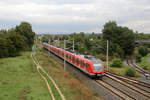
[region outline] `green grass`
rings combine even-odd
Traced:
[[[56,100],[61,100],[61,96],[59,94],[57,90],[51,81],[45,73],[40,69],[39,68],[40,73],[47,79],[48,83],[49,84],[53,94]]]
[[[150,71],[150,64],[147,60],[147,56],[148,58],[150,56],[150,52],[148,55],[141,58],[141,63],[139,64],[141,68],[142,67],[143,69],[144,65],[147,69],[145,69]]]
[[[0,59],[0,100],[50,100],[51,97],[50,96],[46,85],[44,81],[40,76],[37,71],[35,66],[32,61],[30,57],[30,53],[32,52],[24,52],[23,51],[22,56],[20,56],[12,58],[6,58]]]
[[[124,74],[127,69],[127,67],[125,66],[120,67],[122,68],[114,67],[110,67],[112,63],[112,61],[109,61],[108,70],[109,71],[120,75],[124,75]],[[107,70],[106,63],[105,61],[104,64],[105,68],[104,66],[105,70]]]

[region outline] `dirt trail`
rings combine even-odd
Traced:
[[[47,74],[45,70],[41,67],[37,59],[35,58],[34,60],[33,56],[35,55],[32,55],[35,54],[35,51],[33,50],[34,51],[31,55],[31,57],[33,61],[37,68],[37,70],[38,72],[45,81],[47,85],[49,92],[52,98],[52,100],[55,100],[55,98],[53,94],[49,84],[48,83],[47,79],[40,73],[39,69],[40,69],[47,75],[49,79],[53,84],[57,90],[62,99],[62,100],[66,100],[64,96],[55,82],[51,76]]]

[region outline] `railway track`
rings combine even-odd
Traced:
[[[128,65],[132,67],[139,73],[143,75],[148,78],[150,78],[150,73],[146,71],[140,67],[135,64],[132,59],[127,59],[126,61]]]
[[[136,79],[123,76],[116,74],[106,71],[105,70],[105,75],[110,75],[115,77],[121,80],[128,82],[130,84],[132,84],[140,87],[141,88],[145,88],[143,89],[147,88],[148,89],[145,89],[150,91],[150,84],[148,84],[148,83],[137,80]]]
[[[140,81],[138,81],[134,79],[125,77],[115,74],[111,73],[106,71],[103,80],[93,80],[95,83],[96,84],[100,87],[102,87],[106,89],[112,93],[110,94],[112,94],[117,97],[121,99],[122,100],[150,100],[150,84],[145,83]]]
[[[114,94],[118,97],[123,100],[137,100],[135,99],[123,91],[118,89],[118,88],[115,87],[111,84],[107,82],[100,80],[95,80],[95,82],[97,85],[102,86],[113,93]]]
[[[114,85],[113,86],[121,90],[127,94],[131,97],[137,100],[150,100],[150,94],[149,96],[150,92],[150,84],[145,83],[140,81],[137,81],[137,80],[125,77],[115,74],[108,72],[105,73],[105,78],[102,80],[105,82],[111,82],[109,83]]]

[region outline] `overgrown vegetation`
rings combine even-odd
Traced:
[[[32,26],[29,23],[25,22],[21,22],[21,24],[20,25],[15,27],[16,28],[12,28],[8,30],[0,30],[0,58],[5,57],[13,57],[19,55],[20,52],[22,51],[31,50],[32,46],[34,42],[34,38],[35,34],[32,30]]]
[[[131,68],[128,68],[125,73],[125,76],[131,77],[135,77],[136,76],[136,72],[135,69]]]
[[[142,56],[146,56],[148,53],[148,48],[145,46],[140,46],[138,50],[139,54]]]
[[[141,58],[141,63],[139,64],[143,69],[148,70],[150,71],[150,64],[147,60],[147,56],[148,58],[150,55],[149,53],[148,55]]]
[[[113,58],[112,64],[109,66],[114,67],[116,67],[121,68],[123,64],[122,65],[122,60],[117,58],[115,58],[114,60]]]
[[[52,100],[49,98],[51,98],[48,91],[47,87],[44,81],[41,77],[37,71],[36,67],[32,61],[31,57],[30,56],[31,52],[23,52],[22,51],[21,56],[5,58],[0,58],[0,100]]]
[[[141,60],[142,56],[140,54],[136,54],[136,62],[141,62]]]

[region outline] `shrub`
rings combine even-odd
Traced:
[[[140,46],[138,50],[139,52],[139,54],[143,55],[141,56],[146,56],[148,52],[148,48],[144,46]]]
[[[148,70],[148,67],[146,66],[143,67],[144,70]]]
[[[114,67],[122,68],[120,67],[122,67],[122,63],[121,59],[119,59],[115,58],[114,60],[113,58],[113,63],[109,66]]]
[[[139,54],[137,54],[136,57],[136,62],[141,62],[141,57],[143,57]]]
[[[125,76],[131,77],[135,77],[136,75],[136,71],[132,68],[128,68],[125,73]]]

